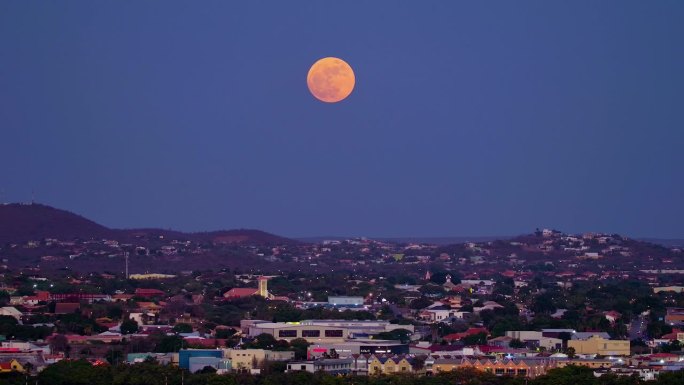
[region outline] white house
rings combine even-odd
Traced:
[[[9,316],[13,317],[19,321],[20,321],[23,314],[23,313],[18,310],[14,307],[3,307],[1,308],[0,309],[0,316]]]

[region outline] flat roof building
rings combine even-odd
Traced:
[[[298,338],[302,338],[312,343],[330,342],[342,342],[348,339],[363,335],[364,336],[372,335],[397,329],[406,329],[411,332],[415,331],[413,325],[402,325],[392,324],[387,321],[360,321],[354,320],[350,321],[340,320],[308,320],[299,322],[279,322],[275,323],[269,322],[255,323],[248,326],[248,335],[254,337],[264,333],[272,335],[277,339],[283,339],[289,341]]]
[[[399,342],[401,341],[390,340],[360,339],[362,340],[353,340],[337,343],[315,343],[309,346],[307,353],[309,359],[319,358],[325,354],[332,355],[334,352],[340,358],[345,358],[361,354],[409,354],[409,345]]]

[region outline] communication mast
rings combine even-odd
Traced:
[[[125,275],[126,279],[129,279],[129,252],[127,251],[124,252],[125,264]]]

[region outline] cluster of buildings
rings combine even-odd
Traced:
[[[431,375],[467,367],[495,374],[534,378],[552,369],[569,365],[587,366],[599,373],[611,372],[651,379],[661,371],[684,369],[684,352],[634,354],[629,339],[616,339],[604,332],[580,332],[570,329],[510,330],[493,338],[480,319],[514,303],[522,319],[533,320],[530,303],[512,293],[494,293],[498,283],[491,277],[505,277],[515,291],[532,285],[541,275],[545,282],[566,289],[581,280],[640,278],[652,285],[654,295],[677,295],[684,290],[672,280],[661,281],[662,275],[677,274],[676,263],[665,257],[645,258],[645,269],[595,269],[611,258],[630,258],[640,255],[636,244],[620,237],[602,234],[567,235],[551,230],[541,230],[532,237],[496,242],[468,242],[453,250],[438,251],[438,246],[414,243],[402,245],[364,239],[268,248],[247,247],[256,257],[272,262],[291,262],[319,269],[354,268],[360,271],[369,266],[376,268],[374,275],[360,273],[341,290],[312,297],[308,289],[280,296],[269,291],[269,277],[255,274],[234,274],[240,288],[224,285],[209,302],[205,298],[213,272],[187,278],[200,289],[171,296],[163,290],[142,287],[123,293],[59,293],[35,289],[33,295],[15,295],[13,286],[0,289],[11,293],[8,304],[0,309],[0,315],[14,318],[18,323],[35,314],[58,318],[79,313],[107,331],[62,335],[72,354],[100,364],[111,346],[121,346],[124,339],[131,344],[157,333],[181,337],[192,349],[179,348],[171,353],[128,353],[124,358],[129,364],[152,359],[160,363],[175,365],[193,372],[210,367],[221,373],[232,371],[259,372],[270,362],[283,362],[288,372],[302,371],[365,375],[409,373]],[[348,314],[392,312],[390,316],[407,322],[313,319],[291,322],[245,319],[237,324],[212,326],[213,331],[199,330],[208,323],[201,313],[173,315],[173,304],[180,304],[180,308],[222,305],[254,296],[262,303],[287,302],[301,312],[316,307]],[[0,341],[0,371],[35,371],[67,357],[63,349],[56,349],[53,335],[46,339],[28,342]],[[49,239],[26,247],[70,247],[75,254],[68,256],[46,256],[41,259],[46,263],[77,259],[94,252],[99,256],[122,257],[131,246],[112,241],[63,242]],[[208,253],[192,243],[168,240],[154,250],[140,246],[135,248],[137,257],[153,255],[178,258],[189,253]],[[674,327],[672,332],[649,341],[651,348],[677,340],[684,343],[684,314],[683,308],[670,307],[662,321]],[[280,341],[305,340],[309,345],[304,358],[290,350],[243,348],[264,333]],[[86,315],[92,304],[123,302],[123,314],[112,318]],[[127,276],[140,281],[133,287],[150,284],[147,280],[172,280],[177,275],[151,273]],[[609,324],[633,322],[612,309],[595,309]],[[443,283],[436,283],[430,270],[438,262],[441,270],[462,273],[462,280],[446,275]],[[437,324],[467,325],[467,330],[445,335],[436,335]],[[237,340],[227,346],[226,338],[217,338],[220,327],[237,329]],[[404,268],[412,264],[412,283],[403,283],[391,274]],[[560,256],[552,262],[539,263],[536,273],[524,267],[540,256]],[[127,334],[121,329],[123,320],[135,321],[139,330]],[[185,323],[195,330],[189,333],[174,332],[172,324]],[[343,296],[338,293],[359,293],[362,285],[372,288],[367,296]],[[557,309],[548,315],[555,320],[562,319],[565,309]],[[37,275],[29,277],[45,287],[45,279]],[[72,278],[68,283],[77,286],[88,282]],[[674,269],[649,268],[662,263]],[[425,305],[409,307],[416,298]],[[33,326],[56,327],[53,322]],[[115,279],[115,275],[101,274],[104,278]],[[252,312],[244,312],[244,318],[253,317]],[[529,297],[540,292],[527,290]],[[682,252],[672,248],[669,255]],[[386,300],[388,292],[395,300]]]

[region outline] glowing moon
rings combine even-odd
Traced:
[[[341,59],[333,57],[326,57],[315,62],[310,69],[307,76],[307,84],[310,91],[314,97],[324,102],[331,103],[339,102],[350,95],[355,85],[355,76],[353,70],[346,62]]]

